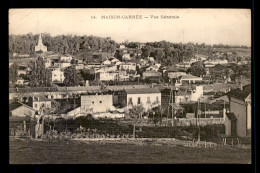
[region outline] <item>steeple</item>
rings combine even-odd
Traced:
[[[41,33],[39,36],[38,45],[42,45],[42,40]]]
[[[40,51],[47,52],[47,48],[44,44],[43,46],[42,37],[40,33],[39,35],[38,43],[35,47],[35,50],[36,52],[42,50]]]

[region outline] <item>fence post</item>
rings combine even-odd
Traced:
[[[26,132],[26,123],[24,119],[23,123],[24,127],[24,132]]]
[[[135,138],[135,126],[134,124],[133,133],[133,138]]]

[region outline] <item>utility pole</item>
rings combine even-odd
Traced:
[[[199,121],[198,122],[198,131],[199,129],[198,134],[198,143],[200,143],[200,112],[201,114],[200,110],[201,112],[200,107],[200,99],[199,97],[198,104],[198,115],[197,116]]]
[[[172,104],[171,103],[172,107],[172,127],[174,123],[173,122],[174,109],[173,108],[173,90],[171,88],[171,90]]]

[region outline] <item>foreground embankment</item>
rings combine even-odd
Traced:
[[[84,139],[62,140],[56,140],[52,141],[48,140],[40,140],[20,139],[10,138],[10,164],[50,164],[67,163],[76,164],[99,163],[242,163],[247,164],[251,162],[251,149],[247,147],[239,147],[235,146],[231,147],[223,147],[218,145],[214,147],[214,142],[211,147],[202,145],[199,147],[190,147],[182,145],[180,141],[173,139],[104,139]]]

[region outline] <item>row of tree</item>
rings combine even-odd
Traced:
[[[67,53],[74,55],[80,51],[81,50],[101,50],[107,52],[115,52],[117,45],[117,43],[109,38],[104,38],[93,36],[89,36],[83,35],[85,36],[65,35],[51,36],[51,35],[47,33],[43,33],[42,36],[43,44],[47,47],[48,51],[51,51],[62,54]],[[30,54],[34,53],[35,46],[37,45],[39,37],[39,35],[34,35],[31,33],[24,35],[10,35],[9,38],[9,52],[11,53],[15,53]]]

